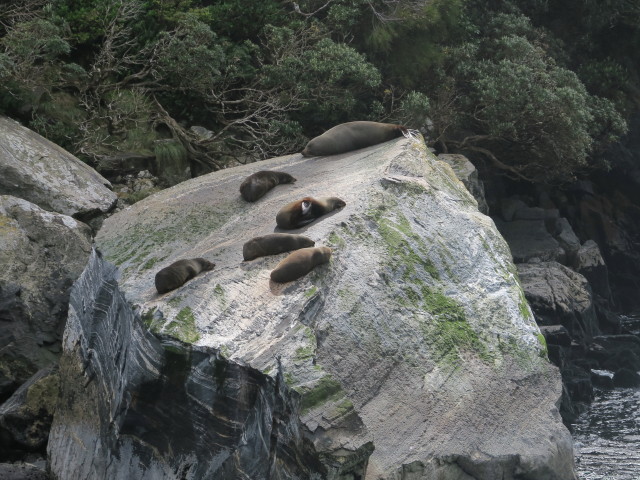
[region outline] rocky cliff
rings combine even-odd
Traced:
[[[213,347],[234,364],[246,365],[276,379],[279,358],[287,384],[302,395],[300,416],[306,433],[330,478],[360,478],[365,468],[367,479],[493,479],[498,478],[573,479],[572,441],[557,412],[561,388],[558,370],[548,363],[542,338],[522,293],[509,249],[490,219],[477,211],[477,203],[444,162],[440,162],[418,141],[404,139],[358,151],[326,158],[292,155],[199,177],[156,194],[109,218],[96,238],[97,245],[123,272],[119,282],[126,298],[138,308],[151,331],[190,343],[194,352]],[[176,396],[159,397],[141,386],[144,378],[163,376],[163,348],[136,347],[140,358],[154,358],[142,363],[134,388],[126,384],[131,376],[119,374],[123,355],[107,349],[114,368],[96,370],[93,357],[83,360],[104,338],[94,334],[80,355],[81,338],[68,338],[64,345],[72,361],[68,382],[87,386],[80,397],[72,392],[64,396],[90,403],[101,396],[126,398],[103,412],[101,425],[94,416],[78,418],[72,430],[80,440],[61,440],[74,415],[59,414],[49,449],[54,472],[64,472],[64,464],[86,464],[94,444],[103,449],[105,465],[95,472],[128,472],[141,479],[156,467],[179,473],[171,461],[184,452],[167,440],[162,449],[145,441],[145,432],[170,430],[153,410],[183,412],[180,390],[188,387],[193,360],[179,360],[181,374],[160,390],[176,390]],[[274,231],[276,211],[285,203],[306,196],[340,196],[348,206],[298,231],[335,250],[331,262],[296,282],[280,285],[269,282],[269,272],[285,255],[242,262],[242,245],[248,239]],[[152,286],[156,271],[178,259],[199,256],[215,262],[217,268],[160,297]],[[299,180],[293,185],[279,186],[253,205],[243,202],[237,191],[242,179],[259,169],[285,170]],[[216,385],[215,370],[197,376],[204,385]],[[189,460],[195,469],[205,461],[196,448]],[[201,428],[187,415],[183,429]],[[118,392],[139,391],[141,404],[136,398]],[[124,327],[117,326],[118,336],[131,334]],[[133,321],[124,316],[116,324]],[[135,463],[141,457],[155,461]]]

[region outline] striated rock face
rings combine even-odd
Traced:
[[[108,189],[109,182],[92,169],[65,150],[9,118],[0,116],[0,194],[23,198],[46,210],[65,214],[85,221],[108,211],[114,206],[117,199],[115,194]]]
[[[0,394],[0,400],[6,399],[16,388],[39,370],[57,362],[60,351],[60,344],[67,314],[67,308],[71,286],[83,270],[91,251],[91,240],[89,227],[68,216],[46,211],[27,201],[9,196],[0,196],[0,280]]]
[[[116,281],[116,268],[94,253],[86,269],[73,288],[60,368],[61,393],[48,444],[50,468],[54,478],[69,480],[94,478],[117,479],[203,479],[207,478],[294,479],[328,478],[310,443],[302,438],[298,416],[298,403],[285,386],[281,374],[272,378],[252,368],[227,361],[215,349],[191,346],[169,338],[158,337],[146,330],[119,290]]]
[[[547,361],[540,333],[520,287],[508,247],[490,219],[477,211],[477,203],[447,164],[440,162],[418,140],[400,139],[373,147],[325,158],[294,155],[221,171],[185,182],[146,199],[106,220],[96,239],[99,248],[122,269],[121,285],[127,299],[139,307],[149,328],[200,346],[215,347],[226,357],[274,375],[279,356],[287,383],[302,394],[302,417],[307,437],[314,443],[331,478],[361,478],[366,468],[366,479],[574,479],[571,439],[556,409],[562,392],[558,370]],[[248,239],[274,232],[276,212],[286,203],[307,196],[340,196],[347,206],[297,231],[334,250],[332,260],[299,280],[282,285],[270,283],[269,273],[286,254],[242,262],[242,245]],[[179,258],[203,257],[217,264],[215,269],[199,276],[173,292],[158,297],[152,281],[156,272]],[[293,185],[278,186],[255,204],[245,203],[237,190],[244,177],[263,169],[285,170],[299,180]]]

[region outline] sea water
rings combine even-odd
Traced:
[[[581,480],[640,480],[640,389],[616,388],[610,390],[596,389],[594,399],[588,410],[580,415],[573,426],[574,448],[578,475]],[[640,317],[625,317],[623,323],[628,330],[636,334],[640,333]]]

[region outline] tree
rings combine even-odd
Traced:
[[[496,14],[479,36],[450,51],[448,69],[441,93],[437,98],[442,98],[454,113],[435,120],[435,129],[438,140],[447,147],[480,153],[502,172],[521,179],[544,181],[563,181],[571,179],[576,171],[588,166],[588,157],[595,147],[592,132],[599,131],[599,137],[615,138],[624,132],[625,123],[606,99],[590,96],[575,73],[558,65],[546,52],[544,35],[532,27],[526,16],[511,14]]]

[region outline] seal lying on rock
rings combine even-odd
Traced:
[[[326,197],[318,198],[306,197],[302,199],[288,204],[281,208],[276,217],[277,226],[283,229],[294,229],[305,225],[326,214],[343,207],[347,204],[338,197]]]
[[[281,233],[274,233],[264,236],[256,237],[246,242],[243,246],[243,258],[247,261],[263,256],[279,254],[285,252],[302,248],[315,246],[315,242],[306,236],[293,234]]]
[[[260,171],[251,175],[244,180],[240,187],[240,192],[243,198],[249,202],[254,202],[266,194],[271,189],[280,184],[294,183],[296,179],[286,172],[268,171]]]
[[[216,265],[202,258],[195,258],[193,259],[185,259],[179,260],[160,270],[155,277],[155,285],[158,293],[162,294],[178,288],[201,272],[212,270]]]
[[[322,156],[333,155],[363,148],[388,141],[401,136],[406,136],[410,134],[408,128],[400,125],[367,121],[355,121],[337,125],[309,141],[302,152],[302,156]]]
[[[304,248],[294,251],[281,261],[271,273],[270,278],[275,282],[283,283],[295,280],[307,274],[316,266],[329,262],[332,252],[331,248],[325,247],[311,247],[309,248]]]

